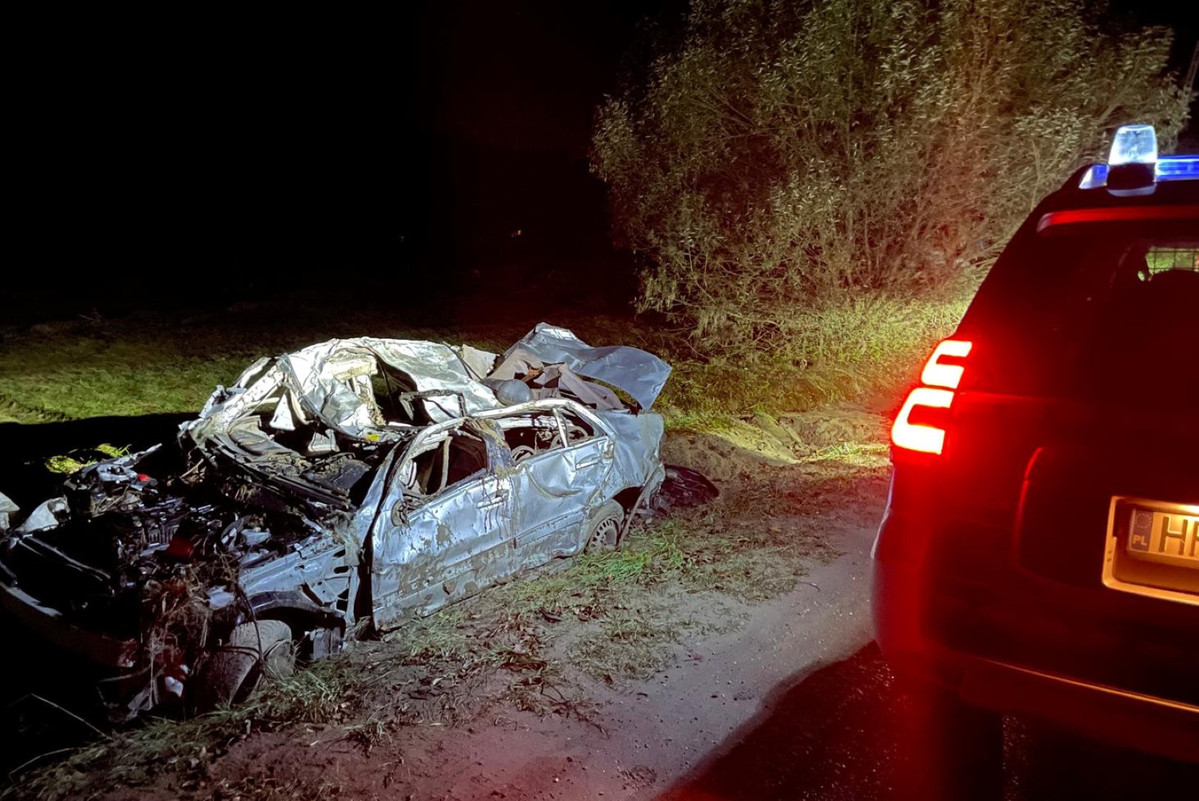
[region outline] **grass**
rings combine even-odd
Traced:
[[[864,403],[877,408],[889,408],[911,380],[936,341],[952,332],[964,312],[969,300],[935,301],[896,298],[876,295],[853,299],[815,309],[797,309],[790,326],[792,343],[788,348],[734,360],[717,357],[702,360],[676,360],[674,374],[662,401],[677,411],[685,427],[730,414],[742,416],[757,410],[772,414],[801,410],[844,401]]]
[[[471,326],[416,327],[399,324],[387,311],[323,306],[311,300],[260,305],[250,309],[203,315],[141,313],[113,320],[92,316],[0,331],[0,422],[36,423],[110,415],[197,411],[217,384],[230,384],[252,360],[334,337],[364,335],[460,342],[500,352],[531,327],[536,320]],[[735,361],[718,355],[700,358],[687,347],[683,337],[646,319],[635,321],[591,315],[555,320],[594,344],[624,343],[642,347],[664,356],[676,368],[658,404],[672,428],[709,431],[757,410],[775,414],[846,400],[885,404],[905,386],[933,343],[953,329],[965,308],[965,300],[946,302],[868,296],[817,309],[797,309],[792,324],[792,345],[780,351]]]
[[[569,653],[572,662],[593,678],[608,683],[627,679],[644,680],[652,677],[669,663],[672,646],[680,642],[685,632],[693,623],[665,605],[649,605],[639,604],[633,609],[622,610],[606,618],[597,629],[585,635],[573,644]]]
[[[843,442],[824,447],[803,458],[803,462],[809,463],[836,460],[850,463],[868,465],[873,462],[872,458],[888,453],[889,447],[883,443],[867,443]]]
[[[156,718],[137,728],[112,733],[70,752],[61,760],[18,776],[20,781],[6,790],[5,795],[49,801],[95,796],[114,785],[143,785],[165,770],[181,775],[184,784],[196,784],[213,760],[235,743],[257,732],[268,731],[299,723],[323,724],[346,719],[354,712],[350,700],[356,696],[358,679],[350,661],[343,656],[327,660],[287,678],[276,679],[241,705],[186,720]]]

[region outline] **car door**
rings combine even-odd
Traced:
[[[590,511],[606,500],[607,475],[613,470],[614,447],[611,433],[597,420],[564,405],[536,412],[535,422],[538,429],[552,432],[543,447],[530,453],[519,445],[514,449],[515,464],[511,472],[514,503],[511,522],[515,548],[522,567],[532,567],[555,557],[576,553],[583,545],[583,533]],[[517,438],[510,427],[506,432],[509,445]]]
[[[390,628],[406,614],[426,614],[448,603],[473,595],[509,572],[511,481],[500,469],[508,460],[506,447],[494,423],[467,420],[451,426],[439,426],[419,436],[407,450],[391,476],[372,541],[371,576],[373,614],[377,627]]]

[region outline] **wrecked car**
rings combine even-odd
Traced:
[[[62,493],[24,514],[0,494],[0,602],[5,613],[53,644],[103,668],[99,692],[113,719],[127,719],[164,704],[202,710],[243,699],[264,672],[329,655],[366,630],[386,631],[558,557],[617,547],[629,522],[662,484],[662,418],[649,410],[671,372],[667,363],[632,346],[591,348],[565,329],[542,323],[502,355],[425,341],[361,338],[330,341],[251,365],[231,388],[217,387],[198,418],[182,424],[176,441],[86,467],[66,479]]]

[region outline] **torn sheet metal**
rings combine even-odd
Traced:
[[[15,530],[16,534],[32,533],[52,529],[58,526],[67,513],[67,504],[65,498],[51,498],[37,506]]]
[[[0,493],[0,534],[6,531],[10,528],[9,521],[10,516],[20,511],[16,503],[2,493]]]
[[[546,364],[561,363],[580,375],[601,381],[626,392],[645,410],[651,408],[670,375],[671,367],[653,354],[630,346],[590,347],[567,329],[540,322],[532,331],[506,351],[501,362],[492,373],[492,378],[510,378]]]
[[[397,457],[388,486],[372,486],[371,494],[381,490],[380,513],[373,518],[368,538],[374,550],[371,572],[374,623],[382,630],[395,627],[411,614],[426,614],[553,558],[578,554],[586,545],[588,527],[604,504],[620,496],[629,510],[649,483],[658,484],[662,471],[659,452],[664,423],[658,414],[592,410],[570,398],[544,398],[432,427],[419,433]]]
[[[609,413],[600,412],[598,416],[613,430],[614,456],[618,472],[630,479],[625,486],[642,486],[657,466],[661,464],[660,444],[664,434],[664,421],[659,415],[631,415],[619,412]]]
[[[205,407],[200,420],[185,425],[202,439],[265,403],[273,404],[272,426],[280,430],[294,430],[295,426],[317,419],[346,436],[376,441],[397,439],[395,428],[424,422],[411,418],[418,411],[435,423],[499,407],[495,395],[476,378],[474,371],[486,366],[495,356],[472,348],[462,353],[466,361],[448,345],[424,341],[365,338],[332,340],[278,357],[264,373],[260,362],[246,372],[232,390],[218,388]],[[414,414],[400,414],[405,410],[380,408],[379,384],[383,392],[409,396]]]
[[[510,405],[513,395],[498,399],[493,388],[506,380],[521,379],[541,390],[539,397],[557,397],[559,388],[592,408],[611,412],[624,406],[610,389],[579,377],[599,380],[628,393],[643,410],[649,410],[672,370],[663,360],[639,349],[625,346],[592,348],[566,329],[540,323],[502,357],[464,345],[457,348],[434,342],[364,338],[332,340],[269,360],[255,362],[230,390],[220,387],[210,398],[198,420],[184,426],[198,442],[232,426],[236,419],[267,407],[271,410],[269,429],[288,432],[317,420],[345,436],[377,442],[399,440],[398,429],[427,422],[438,423]],[[404,409],[388,408],[379,396],[381,383],[383,392],[397,392]]]

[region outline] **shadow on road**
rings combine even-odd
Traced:
[[[916,699],[899,689],[873,643],[846,661],[823,668],[771,700],[764,712],[726,740],[710,758],[660,796],[657,801],[760,801],[804,799],[823,801],[924,798],[930,777],[925,775],[927,743],[921,722],[922,711]],[[994,796],[1012,801],[1037,801],[1041,799],[1190,798],[1199,784],[1199,767],[1180,764],[1110,747],[1028,723],[1008,719],[1005,724],[1003,787],[990,788]]]

